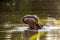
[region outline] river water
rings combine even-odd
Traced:
[[[22,30],[23,31],[19,30],[18,32],[18,29],[15,29],[16,27],[14,29],[6,30],[0,30],[0,40],[25,40],[23,34],[26,33]],[[49,32],[46,33],[48,34],[44,34],[46,35],[42,37],[41,36],[39,40],[60,40],[60,29],[56,29],[58,30],[53,30]],[[25,34],[28,35],[30,34]],[[19,28],[18,26],[17,28]],[[22,29],[23,29],[23,28],[22,27]],[[15,31],[14,32],[14,30],[15,30]],[[16,32],[16,30],[17,30],[17,31]],[[26,37],[26,36],[25,35],[25,37]]]

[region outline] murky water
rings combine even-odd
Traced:
[[[20,39],[21,37],[22,32],[14,32],[10,33],[6,32],[0,32],[0,40],[22,40]]]
[[[4,31],[0,31],[0,40],[25,40],[24,37],[26,38],[27,36],[22,35],[26,32],[23,31],[23,33],[20,29],[20,31],[16,31],[17,29],[15,31],[11,31],[14,29],[10,29],[10,31],[4,30],[6,31],[2,30]],[[60,29],[56,29],[58,30],[53,30],[49,32],[46,33],[48,34],[44,34],[46,35],[42,37],[41,36],[39,40],[60,40]],[[32,33],[30,32],[28,32],[30,33],[25,35],[28,35]]]

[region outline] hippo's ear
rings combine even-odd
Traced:
[[[41,27],[43,27],[43,24],[40,24]]]
[[[40,25],[43,27],[43,24]]]
[[[43,24],[39,24],[40,29],[42,29],[43,28]]]

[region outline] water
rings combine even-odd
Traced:
[[[22,35],[25,33],[24,30],[27,29],[27,27],[25,28],[26,27],[21,28],[19,27],[15,27],[15,28],[7,30],[0,30],[0,40],[26,40],[23,38],[28,36],[27,35],[31,34],[31,32],[28,32],[30,33],[25,35],[27,36]],[[45,33],[45,36],[40,37],[40,40],[60,40],[60,29],[55,29],[48,32],[48,30],[46,35]],[[25,29],[23,30],[20,29]]]

